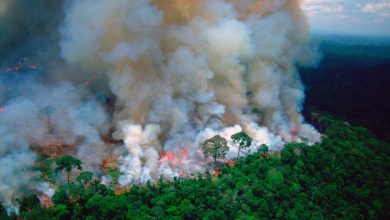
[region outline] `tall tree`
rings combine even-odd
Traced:
[[[202,145],[202,150],[204,154],[206,157],[210,156],[214,159],[214,163],[216,164],[216,160],[219,159],[223,159],[226,155],[227,152],[229,148],[228,148],[226,139],[218,135],[206,140]]]
[[[73,168],[76,168],[80,170],[82,169],[81,165],[81,161],[74,157],[69,155],[64,155],[66,156],[62,156],[56,159],[56,163],[57,167],[56,166],[55,172],[59,172],[63,171],[63,170],[67,172],[67,181],[69,185],[70,173]]]
[[[264,144],[260,145],[259,151],[262,152],[262,157],[265,158],[266,158],[269,150],[268,146]]]
[[[241,131],[241,132],[234,134],[231,137],[233,141],[233,143],[238,144],[238,149],[237,158],[238,160],[239,156],[241,149],[245,149],[251,146],[252,142],[252,138],[245,133],[246,132]]]

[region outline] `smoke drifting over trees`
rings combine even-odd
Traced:
[[[0,65],[12,65],[23,57],[39,64],[38,70],[26,70],[22,73],[2,72],[0,76],[0,119],[0,164],[5,164],[13,171],[0,173],[0,197],[5,207],[13,207],[13,202],[31,183],[31,175],[25,173],[33,166],[37,149],[45,148],[47,142],[62,139],[64,144],[75,147],[73,153],[98,175],[102,175],[98,166],[107,154],[117,154],[120,171],[119,184],[124,185],[154,180],[160,177],[188,176],[192,173],[205,171],[207,159],[202,155],[200,146],[206,139],[218,135],[230,140],[232,134],[244,131],[253,138],[252,145],[239,154],[244,155],[254,151],[262,144],[266,144],[273,150],[280,149],[286,142],[297,141],[317,142],[321,137],[313,127],[305,123],[301,114],[304,91],[295,65],[310,65],[316,63],[317,55],[308,45],[307,24],[298,0],[214,0],[210,1],[180,0],[167,1],[161,0],[108,1],[104,0],[56,1],[41,0],[32,2],[23,0],[1,0],[0,5],[0,52]],[[114,108],[107,111],[106,103],[96,99],[100,93],[113,95],[116,99]],[[124,141],[124,146],[114,146],[103,141],[102,136],[110,135],[109,128],[114,128],[113,138]],[[237,155],[238,147],[229,140],[227,158],[234,159]],[[99,83],[90,87],[85,81],[99,78]],[[167,153],[180,159],[171,160]]]

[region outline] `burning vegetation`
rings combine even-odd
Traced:
[[[320,134],[306,122],[301,114],[304,92],[296,65],[311,65],[317,61],[317,52],[309,44],[307,23],[298,0],[273,1],[265,0],[166,1],[162,0],[112,1],[101,0],[91,1],[58,1],[38,0],[42,4],[33,5],[21,0],[2,0],[0,6],[0,25],[8,37],[0,37],[0,63],[3,67],[0,76],[0,164],[9,167],[8,172],[0,172],[0,200],[9,212],[17,212],[19,199],[30,189],[36,189],[40,183],[34,179],[43,173],[33,169],[37,158],[44,156],[55,158],[70,155],[82,161],[83,168],[105,183],[124,188],[140,183],[155,182],[160,178],[171,180],[177,177],[192,177],[197,173],[221,169],[225,164],[258,151],[260,146],[267,145],[271,151],[281,150],[286,143],[293,142],[313,144],[321,140]],[[77,176],[77,171],[67,171],[68,179]],[[40,200],[46,203],[48,197],[44,196]],[[12,65],[20,57],[24,57]]]

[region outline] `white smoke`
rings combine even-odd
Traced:
[[[241,152],[242,156],[255,152],[261,144],[267,144],[271,150],[280,150],[285,143],[293,141],[313,143],[320,140],[320,136],[311,125],[306,124],[301,114],[304,91],[296,66],[315,64],[317,54],[309,47],[306,21],[298,0],[131,0],[108,1],[104,0],[60,0],[53,3],[49,0],[30,1],[18,0],[1,0],[0,5],[0,65],[14,63],[25,55],[41,64],[38,74],[22,73],[0,73],[0,164],[10,168],[0,170],[0,199],[9,211],[17,210],[16,200],[22,196],[25,190],[32,188],[32,177],[39,174],[31,171],[37,154],[45,154],[52,145],[64,147],[61,153],[74,154],[84,162],[84,168],[100,175],[100,163],[107,154],[118,155],[119,169],[122,174],[118,179],[121,185],[154,181],[161,176],[168,179],[178,176],[187,177],[206,170],[209,162],[202,154],[200,146],[206,139],[218,134],[227,139],[229,147],[227,159],[235,159],[239,148],[229,140],[232,134],[245,130],[254,140],[251,147]],[[115,97],[110,111],[106,112],[102,102],[95,101],[99,94],[110,94]],[[113,138],[124,141],[124,147],[106,143],[101,138],[110,135],[110,128],[115,128]],[[99,80],[100,84],[86,87],[91,82],[90,78]],[[47,187],[42,184],[34,187],[38,189]],[[111,182],[106,175],[104,182]]]
[[[30,168],[33,164],[35,160],[35,154],[29,151],[27,146],[23,147],[17,146],[13,146],[14,149],[12,150],[1,149],[1,154],[0,165],[4,168],[0,170],[1,183],[0,181],[0,195],[1,201],[3,205],[6,209],[8,213],[14,212],[18,213],[19,204],[17,203],[17,199],[21,198],[29,184],[29,182],[33,173]]]
[[[37,189],[36,189],[38,192],[43,194],[49,198],[52,198],[55,193],[55,188],[52,187],[50,183],[46,182],[42,182],[37,185]]]
[[[114,121],[117,125],[116,138],[124,140],[128,154],[120,158],[121,163],[120,170],[123,174],[119,180],[122,185],[153,180],[161,176],[170,178],[174,176],[185,175],[204,170],[206,161],[201,155],[199,146],[204,140],[218,133],[229,140],[232,134],[243,130],[251,135],[255,140],[248,152],[254,152],[259,145],[265,143],[273,150],[280,149],[285,142],[307,140],[311,142],[320,141],[320,136],[312,126],[305,124],[301,114],[304,91],[296,68],[297,64],[307,65],[313,55],[307,47],[307,25],[298,0],[206,1],[175,1],[143,0],[129,1],[121,0],[110,2],[103,0],[91,1],[76,1],[68,8],[62,29],[61,54],[70,64],[81,65],[91,70],[99,72],[104,71],[110,79],[110,88],[117,98]],[[227,157],[233,158],[237,151],[237,147],[229,143],[230,150]],[[251,113],[255,108],[258,113]],[[173,155],[165,155],[166,151]]]
[[[8,209],[17,209],[17,200],[22,196],[24,192],[32,188],[32,178],[40,173],[32,172],[36,156],[35,151],[44,154],[50,153],[50,146],[69,145],[63,153],[75,154],[82,159],[86,167],[93,170],[99,169],[99,165],[102,158],[104,145],[100,138],[100,134],[104,134],[107,121],[103,109],[96,103],[92,101],[83,101],[81,92],[71,84],[66,82],[51,86],[47,86],[35,81],[21,78],[19,84],[7,85],[3,84],[3,90],[10,86],[15,94],[0,100],[6,104],[0,115],[0,162],[2,169],[0,169],[0,198],[4,206]],[[32,85],[32,88],[25,85]]]

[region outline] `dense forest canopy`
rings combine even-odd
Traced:
[[[306,97],[304,107],[306,118],[310,120],[310,112],[314,109],[318,111],[325,111],[343,118],[348,121],[367,127],[379,137],[390,142],[390,118],[388,112],[390,112],[390,102],[388,101],[390,96],[390,57],[390,38],[366,37],[317,33],[312,35],[313,41],[318,42],[323,55],[323,58],[318,68],[300,68],[302,80],[306,88]]]
[[[300,0],[148,0],[118,1],[96,0],[92,1],[56,0],[0,0],[0,168],[0,219],[286,219],[389,219],[390,181],[389,173],[390,98],[390,39],[384,38],[309,34],[308,17]]]
[[[88,172],[82,172],[76,180],[62,184],[57,183],[58,187],[53,197],[53,203],[46,208],[42,207],[34,193],[20,202],[20,217],[24,219],[389,219],[390,177],[387,171],[390,170],[390,153],[389,143],[377,139],[365,128],[353,126],[346,122],[327,115],[316,115],[315,119],[325,134],[322,143],[311,146],[304,144],[288,144],[281,152],[268,152],[266,148],[259,148],[258,152],[245,158],[241,158],[233,165],[225,165],[220,172],[200,174],[189,179],[176,178],[171,181],[161,179],[156,183],[148,183],[144,185],[134,185],[128,189],[117,191],[114,185],[103,185]],[[47,171],[41,173],[51,173],[43,163],[39,168]],[[42,175],[41,178],[50,179],[50,175]],[[1,217],[7,218],[4,208]]]

